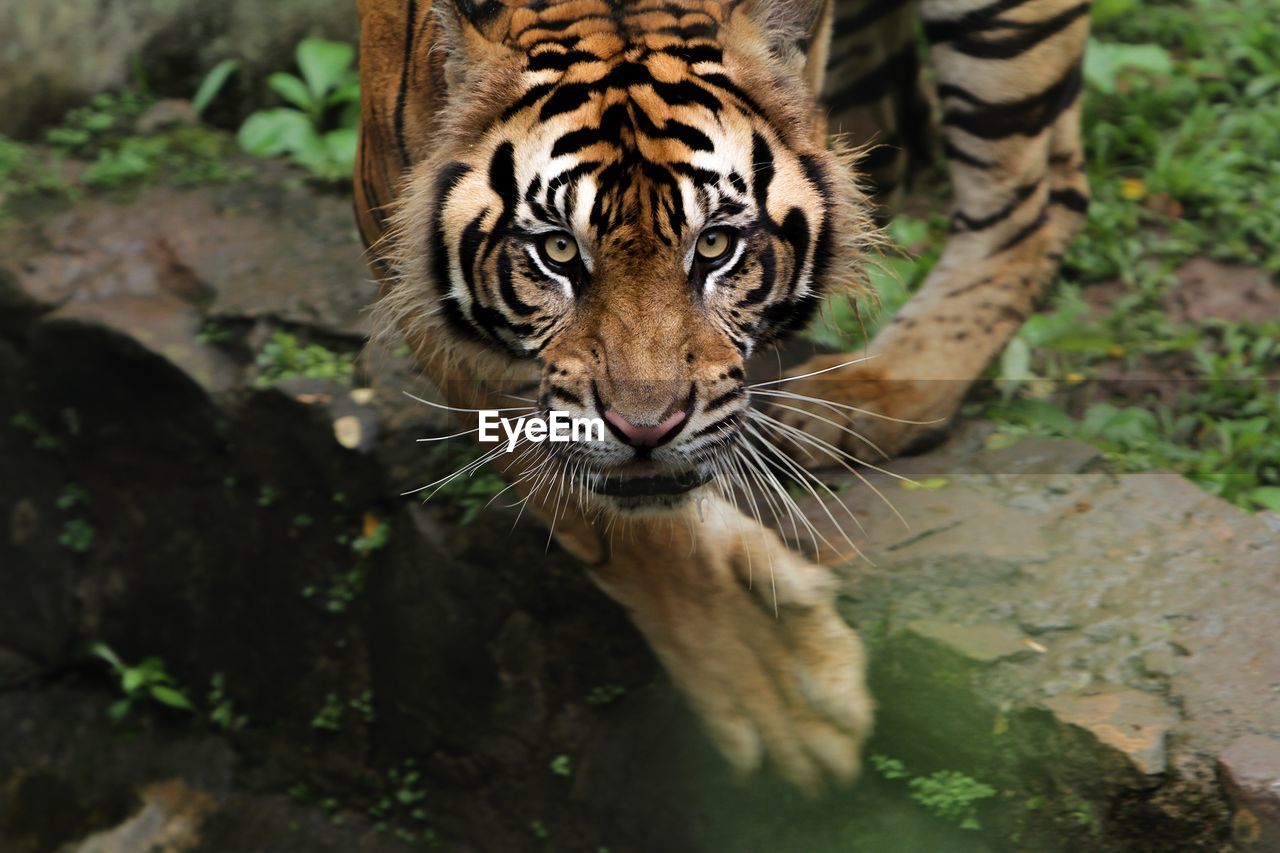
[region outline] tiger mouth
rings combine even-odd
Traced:
[[[683,494],[709,482],[712,478],[712,471],[694,468],[677,473],[652,476],[626,477],[603,477],[591,483],[590,488],[594,493],[604,496],[616,498],[628,498],[670,496]]]

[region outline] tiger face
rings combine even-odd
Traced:
[[[420,312],[435,318],[456,342],[537,366],[537,409],[605,420],[606,439],[553,447],[588,473],[588,487],[622,507],[667,504],[712,478],[718,452],[738,439],[749,397],[744,364],[751,354],[807,322],[825,292],[850,289],[858,277],[859,244],[872,230],[846,164],[823,144],[804,43],[817,21],[783,22],[769,28],[731,2],[687,0],[657,4],[543,0],[523,6],[498,5],[447,21],[453,50],[445,69],[449,99],[435,154],[411,172],[396,223],[399,273]]]

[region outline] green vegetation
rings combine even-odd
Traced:
[[[223,731],[237,731],[243,729],[248,723],[248,717],[236,714],[233,701],[226,693],[225,678],[222,673],[216,673],[211,677],[210,688],[207,696],[208,716],[210,724]]]
[[[328,693],[324,704],[311,720],[311,727],[316,730],[332,732],[340,732],[344,708],[343,704],[336,693]]]
[[[167,672],[163,661],[157,657],[148,657],[136,665],[127,665],[113,650],[100,642],[91,647],[91,654],[107,663],[118,678],[124,697],[109,707],[108,713],[114,719],[123,719],[138,704],[150,701],[165,707],[194,713],[195,707]]]
[[[913,776],[901,761],[881,755],[872,755],[869,762],[887,780],[907,780],[910,796],[931,813],[940,818],[956,824],[962,829],[973,830],[981,829],[976,809],[976,802],[995,796],[996,790],[958,771],[938,771],[928,776]]]
[[[458,523],[462,525],[470,524],[508,485],[501,476],[486,465],[464,475],[456,477],[425,493],[430,500],[444,503],[461,512]],[[435,468],[442,471],[458,471],[479,457],[483,452],[478,446],[466,446],[440,448]],[[520,497],[513,492],[509,492],[510,500],[503,499],[507,503],[517,502]]]
[[[175,115],[170,121],[157,121],[155,128],[144,126],[147,109],[154,105],[150,99],[134,91],[96,95],[88,106],[70,111],[59,126],[47,132],[46,140],[57,155],[91,161],[80,177],[81,183],[93,188],[112,188],[156,179],[179,186],[229,180],[239,174],[226,163],[234,148],[226,136]]]
[[[1083,132],[1093,200],[1086,226],[1067,254],[1061,277],[1043,313],[1031,318],[991,373],[999,393],[972,403],[969,413],[995,419],[1003,434],[1067,436],[1096,443],[1121,471],[1172,467],[1211,492],[1249,509],[1280,507],[1280,349],[1276,344],[1280,319],[1239,312],[1238,322],[1183,317],[1171,308],[1181,266],[1195,257],[1251,266],[1274,287],[1280,267],[1280,196],[1273,189],[1280,184],[1280,23],[1272,0],[1197,0],[1185,2],[1098,1],[1093,5],[1094,37],[1089,48]],[[827,328],[816,328],[814,337],[854,350],[896,311],[931,268],[947,231],[944,217],[900,218],[889,226],[894,243],[918,257],[890,257],[872,277],[881,308],[859,314],[848,306],[832,306]],[[1091,287],[1106,282],[1105,299],[1092,298]],[[946,191],[931,186],[931,198]]]
[[[269,86],[291,105],[260,111],[250,116],[241,127],[238,136],[241,146],[250,153],[265,157],[288,155],[293,162],[320,178],[328,180],[349,180],[354,168],[359,112],[359,78],[352,66],[356,52],[350,44],[306,38],[296,48],[296,61],[302,77],[286,73],[274,73],[268,79]]]
[[[66,521],[58,539],[58,543],[69,550],[82,554],[86,553],[91,549],[95,536],[95,531],[85,520],[76,518]]]
[[[591,689],[586,698],[587,703],[594,706],[602,706],[610,704],[623,696],[626,692],[626,688],[620,685],[612,684],[595,686]]]
[[[284,379],[299,377],[326,379],[347,383],[351,381],[354,368],[354,356],[342,353],[336,353],[318,344],[302,344],[294,334],[277,330],[263,346],[256,359],[259,374],[254,383],[260,387],[265,387]]]
[[[549,764],[549,768],[553,775],[567,778],[572,775],[572,762],[568,755],[561,754],[555,757]]]

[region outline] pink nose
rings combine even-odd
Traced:
[[[607,409],[604,414],[606,420],[622,434],[629,445],[640,447],[653,447],[658,445],[684,421],[686,416],[685,411],[677,411],[655,426],[644,426],[631,423],[613,409]]]

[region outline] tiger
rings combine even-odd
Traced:
[[[598,586],[625,609],[732,767],[746,775],[764,766],[811,792],[855,780],[874,716],[861,640],[836,611],[833,571],[790,546],[733,487],[777,488],[778,468],[799,475],[819,461],[854,460],[869,447],[892,456],[931,440],[1043,296],[1088,205],[1079,127],[1083,51],[1090,21],[1084,0],[359,0],[362,112],[354,187],[357,222],[380,293],[374,310],[379,334],[399,336],[464,424],[482,410],[513,410],[523,388],[530,418],[563,411],[605,422],[603,438],[483,455]],[[792,371],[775,396],[746,380],[749,360],[807,326],[825,299],[863,296],[882,224],[912,173],[938,147],[946,157],[952,189],[949,235],[927,279],[857,358],[822,354]]]

